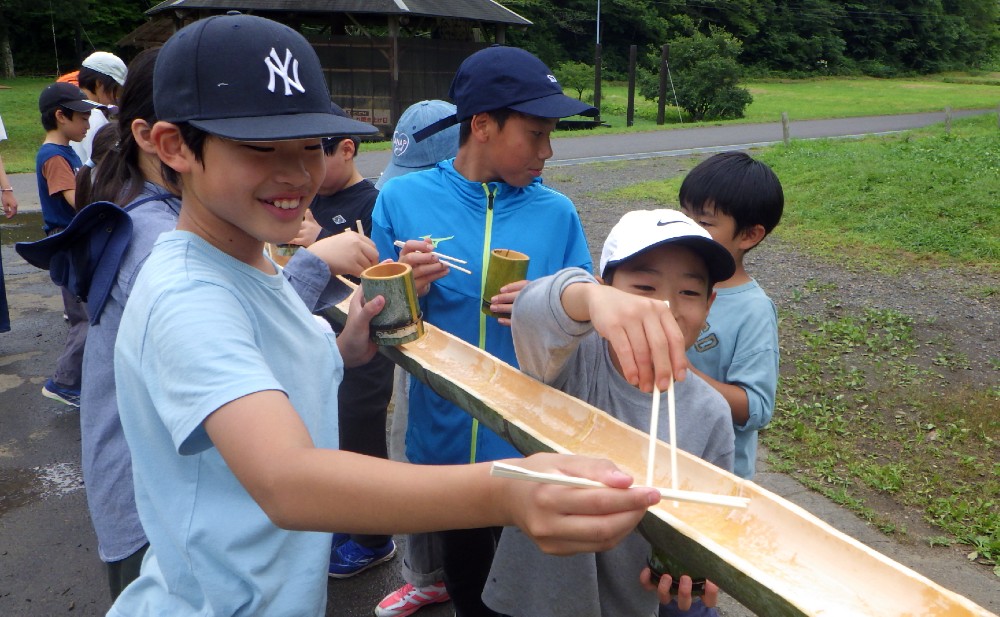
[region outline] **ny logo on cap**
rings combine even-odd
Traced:
[[[305,93],[305,89],[299,80],[298,71],[299,62],[292,57],[291,51],[286,48],[286,54],[283,63],[273,47],[268,57],[264,60],[269,70],[269,77],[268,90],[275,93],[275,76],[278,75],[284,80],[284,95],[291,96],[293,87],[301,93]],[[292,70],[292,75],[289,75],[289,65]]]

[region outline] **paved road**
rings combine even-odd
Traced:
[[[734,124],[723,126],[696,127],[615,135],[586,135],[582,133],[571,137],[559,137],[553,140],[554,156],[546,165],[552,167],[605,160],[646,158],[681,155],[697,152],[755,147],[781,142],[783,138],[781,122],[759,124]],[[790,121],[790,135],[792,139],[809,139],[865,135],[894,132],[926,126],[945,121],[945,112],[821,120]],[[19,200],[21,210],[27,212],[39,210],[34,174],[12,174],[11,180]],[[363,145],[357,160],[358,168],[365,177],[376,178],[390,161],[391,154],[388,150],[366,151]],[[993,110],[965,110],[952,112],[955,118],[985,113]]]
[[[98,560],[94,535],[89,522],[80,472],[78,412],[39,396],[39,391],[66,336],[59,297],[46,274],[29,266],[13,252],[8,226],[4,226],[2,254],[13,325],[12,332],[0,335],[0,616],[103,615],[108,603],[103,567]],[[806,508],[841,530],[952,589],[961,591],[993,612],[1000,612],[1000,584],[982,569],[944,567],[915,550],[877,532],[855,517],[785,476],[764,470],[757,476],[758,483]],[[782,139],[780,124],[687,129],[620,136],[560,138],[554,146],[559,156],[551,165],[570,164],[595,157],[647,157],[707,148],[756,144]],[[352,617],[368,616],[374,603],[399,584],[397,562],[352,579],[330,583],[329,616]],[[923,114],[891,118],[793,123],[792,135],[801,138],[902,130],[943,120],[943,114]],[[25,213],[37,208],[32,175],[15,175],[14,182]],[[383,168],[389,154],[372,152],[361,154],[362,173],[373,177]],[[729,599],[721,611],[724,617],[744,617],[750,613]],[[444,617],[452,615],[448,604],[420,612],[421,617]]]

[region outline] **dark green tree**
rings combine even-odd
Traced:
[[[743,117],[746,107],[754,100],[748,90],[738,86],[743,70],[737,60],[741,50],[741,43],[733,36],[720,28],[712,27],[708,35],[697,32],[692,36],[678,39],[670,45],[670,69],[679,105],[694,121]],[[658,77],[644,70],[638,91],[644,98],[655,100],[658,95]]]

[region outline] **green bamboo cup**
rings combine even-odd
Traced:
[[[393,346],[411,342],[423,336],[424,329],[418,303],[411,265],[397,262],[387,262],[370,267],[361,273],[361,286],[366,302],[380,295],[386,300],[385,305],[380,313],[371,320],[371,338],[378,345]]]
[[[530,259],[528,255],[511,249],[493,249],[490,255],[482,298],[482,312],[491,317],[509,317],[509,314],[498,314],[490,311],[491,298],[499,293],[500,289],[508,284],[526,279]]]

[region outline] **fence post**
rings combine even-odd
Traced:
[[[787,112],[782,112],[781,117],[783,140],[785,146],[790,146],[790,130],[788,114]]]
[[[952,119],[952,109],[950,106],[946,106],[945,111],[945,122],[946,134],[950,135],[951,131]]]
[[[669,52],[669,44],[664,44],[661,48],[661,57],[659,75],[659,84],[658,99],[657,116],[656,121],[657,125],[663,125],[665,122],[665,102],[667,82],[667,67]]]
[[[636,56],[637,54],[637,45],[631,45],[629,51],[628,82],[627,125],[629,127],[633,126],[634,122],[635,86]]]
[[[595,44],[595,65],[594,102],[594,106],[598,111],[596,120],[600,121],[601,117],[601,94],[602,78],[601,74],[602,56],[602,48],[600,43]]]

